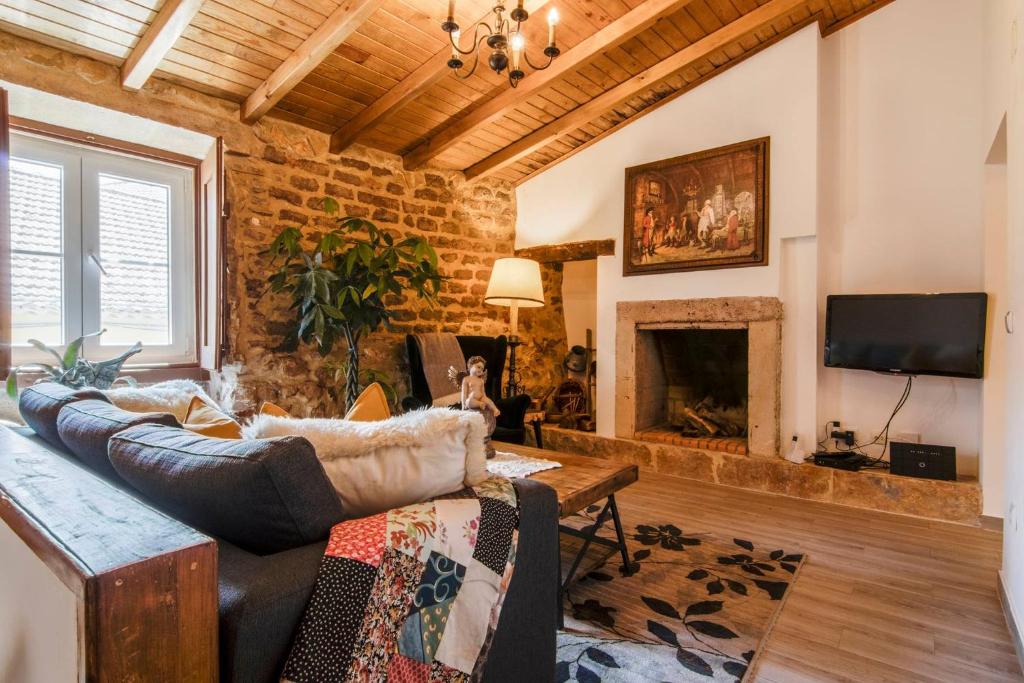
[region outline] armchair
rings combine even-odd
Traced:
[[[478,354],[487,361],[487,371],[486,393],[495,403],[501,412],[497,419],[497,426],[493,436],[493,440],[519,444],[524,444],[526,432],[523,420],[530,403],[530,396],[523,394],[506,398],[501,397],[501,381],[505,366],[508,343],[507,337],[503,335],[496,337],[464,335],[457,335],[457,339],[465,359]],[[433,401],[424,373],[419,348],[413,335],[407,335],[406,340],[409,360],[411,396],[402,401],[402,407],[408,410],[431,405]]]

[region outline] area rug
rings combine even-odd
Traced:
[[[592,566],[567,592],[564,599],[565,629],[559,632],[556,681],[603,682],[678,681],[751,681],[759,655],[806,557],[802,554],[785,548],[763,547],[743,538],[724,539],[704,533],[683,532],[683,525],[666,520],[624,527],[631,558],[630,575],[622,575],[620,554],[604,548],[589,551],[583,566]],[[581,542],[562,536],[563,567],[569,566]],[[598,506],[591,506],[585,513],[562,522],[580,529],[592,523]],[[610,522],[601,530],[601,536],[614,538]]]

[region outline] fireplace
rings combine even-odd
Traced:
[[[769,457],[779,455],[779,418],[782,306],[778,299],[762,297],[734,297],[730,298],[618,303],[617,315],[616,436],[690,448]]]
[[[642,395],[649,393],[653,400],[638,399],[635,435],[637,439],[743,454],[747,453],[748,399],[748,334],[745,325],[734,324],[727,327],[696,326],[674,329],[637,329],[637,345],[652,347],[645,352],[650,361],[643,377],[638,378]]]

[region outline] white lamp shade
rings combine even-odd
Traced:
[[[489,304],[503,306],[512,306],[514,302],[520,307],[541,307],[545,304],[539,263],[531,259],[508,257],[495,260],[484,301]]]

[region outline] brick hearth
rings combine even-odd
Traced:
[[[743,455],[747,455],[747,446],[745,437],[693,437],[685,436],[674,430],[658,427],[636,431],[636,438],[640,440],[680,446],[689,448],[729,453]]]

